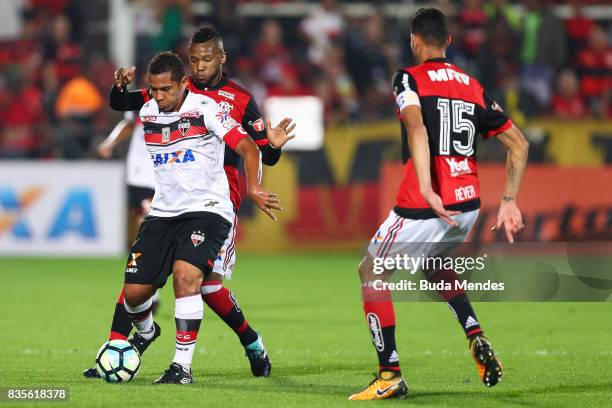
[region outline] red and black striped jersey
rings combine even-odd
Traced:
[[[270,146],[266,135],[265,122],[258,106],[249,91],[227,78],[224,73],[218,85],[199,88],[188,78],[187,89],[194,93],[205,95],[216,101],[218,105],[244,128],[262,151],[262,160],[264,164],[271,165],[275,164],[280,157],[280,149],[275,149]],[[232,200],[237,210],[240,206],[241,200],[238,181],[238,168],[240,161],[240,157],[233,149],[226,149],[225,153],[224,166],[230,186]]]
[[[445,59],[441,58],[429,60],[419,65],[402,69],[395,73],[392,83],[398,106],[405,106],[405,98],[416,93],[421,109],[424,124],[427,130],[431,161],[432,186],[435,192],[441,196],[445,208],[453,210],[469,211],[480,207],[480,194],[477,173],[476,148],[477,135],[480,134],[484,139],[502,132],[511,127],[512,123],[496,102],[487,95],[479,82]],[[409,218],[432,218],[436,217],[420,193],[416,172],[412,161],[409,157],[407,130],[405,124],[401,122],[402,148],[404,167],[402,181],[396,199],[395,211],[400,215]],[[401,116],[398,108],[397,115],[401,121]]]

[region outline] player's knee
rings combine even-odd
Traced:
[[[133,308],[138,306],[144,303],[148,298],[148,294],[130,287],[126,287],[124,290],[124,303]]]
[[[174,271],[173,282],[175,294],[176,295],[181,297],[199,293],[202,278],[196,274],[191,271],[183,270],[179,269]]]
[[[366,255],[359,264],[358,268],[358,272],[362,282],[367,281],[370,276],[371,276],[372,272],[372,261],[370,256]]]
[[[225,276],[217,272],[212,272],[208,274],[207,275],[203,281],[204,283],[209,282],[223,282]]]
[[[223,289],[223,285],[221,281],[205,280],[202,284],[200,290],[200,292],[203,297],[205,301],[212,296],[213,296],[217,293],[222,289]]]

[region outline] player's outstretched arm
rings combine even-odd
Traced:
[[[124,118],[115,126],[111,132],[98,146],[98,154],[101,158],[106,159],[110,158],[115,147],[124,140],[130,137],[132,133],[133,127],[133,121]]]
[[[409,105],[402,109],[402,118],[407,128],[409,148],[419,183],[420,192],[435,213],[439,217],[452,226],[458,226],[458,223],[450,217],[459,213],[458,211],[449,211],[444,208],[441,197],[433,191],[431,180],[430,165],[430,154],[427,131],[424,125],[420,106],[414,105]]]
[[[291,118],[284,118],[276,127],[272,127],[270,121],[266,119],[266,135],[270,145],[275,149],[280,149],[289,141],[296,137],[290,133],[295,129],[296,125]]]
[[[260,152],[255,142],[251,138],[247,137],[241,140],[236,146],[234,150],[243,158],[247,187],[247,194],[254,203],[271,218],[276,221],[277,219],[272,209],[282,211],[282,208],[276,194],[268,191],[261,187],[260,183],[261,175],[261,171]]]
[[[513,235],[521,231],[524,227],[521,213],[516,203],[516,200],[525,170],[527,161],[529,144],[519,129],[514,124],[513,126],[498,135],[498,139],[504,144],[507,149],[506,172],[506,179],[496,224],[491,230],[498,230],[503,226],[505,230],[507,239],[510,243],[514,242]]]
[[[279,161],[282,152],[281,149],[286,143],[296,136],[290,135],[295,126],[290,118],[283,119],[277,126],[273,128],[268,120],[264,122],[263,117],[256,102],[251,98],[245,110],[242,122],[243,127],[258,146],[262,154],[261,158],[264,165],[273,166]]]

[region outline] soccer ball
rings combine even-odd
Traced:
[[[96,359],[96,368],[101,377],[108,382],[130,382],[137,374],[141,364],[140,356],[138,352],[128,341],[122,340],[110,340],[102,345],[97,354]]]

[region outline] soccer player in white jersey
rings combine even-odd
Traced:
[[[155,383],[173,383],[184,384],[192,382],[191,365],[196,340],[203,314],[200,285],[204,275],[211,272],[215,259],[229,232],[233,215],[233,206],[230,199],[228,182],[223,168],[224,150],[226,144],[237,152],[244,160],[248,195],[258,207],[269,215],[282,208],[276,196],[260,187],[260,151],[241,126],[208,97],[189,92],[186,88],[185,70],[181,59],[174,53],[164,52],[153,56],[148,67],[148,81],[153,99],[147,102],[139,112],[144,128],[146,146],[153,160],[156,178],[156,189],[150,212],[141,225],[137,238],[130,251],[125,272],[124,296],[125,307],[136,330],[143,339],[150,340],[159,335],[159,327],[153,320],[151,309],[151,298],[157,289],[164,286],[169,275],[174,273],[175,291],[176,350],[172,364]]]

